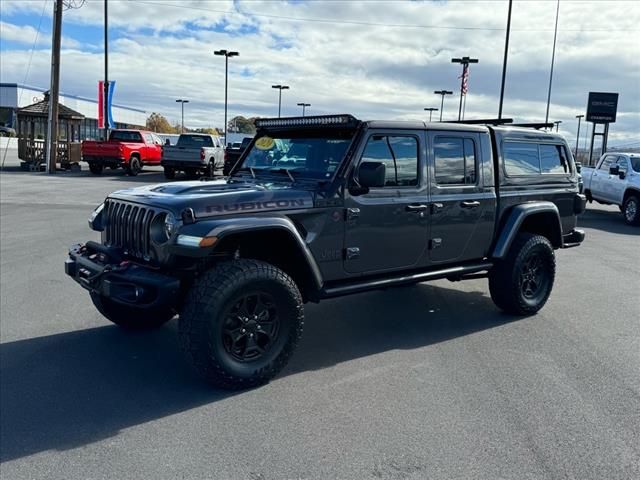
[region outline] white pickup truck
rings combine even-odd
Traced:
[[[581,172],[584,184],[584,192],[589,203],[595,201],[605,204],[614,204],[619,206],[626,222],[631,225],[640,225],[640,153],[624,153],[616,152],[605,154],[600,158],[595,167],[582,167]]]
[[[167,179],[174,179],[177,171],[183,171],[190,177],[196,176],[199,172],[207,176],[222,175],[224,163],[224,149],[223,144],[219,137],[213,135],[190,133],[185,133],[180,135],[175,146],[165,144],[163,148],[161,164],[164,168],[164,174]]]

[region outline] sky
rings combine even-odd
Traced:
[[[186,127],[222,127],[224,120],[224,57],[213,56],[214,49],[238,50],[239,56],[229,60],[229,116],[277,116],[278,92],[270,87],[277,83],[291,86],[282,95],[282,115],[301,115],[300,102],[310,103],[307,114],[351,113],[362,119],[428,120],[424,107],[440,107],[440,98],[432,92],[444,89],[456,92],[445,99],[443,120],[457,119],[461,66],[450,62],[452,57],[471,56],[480,60],[471,66],[465,118],[497,118],[508,4],[507,0],[485,1],[311,1],[109,0],[109,78],[118,82],[114,102],[165,115],[173,124],[180,120],[180,107],[174,99],[186,98],[185,119]],[[610,127],[609,146],[640,146],[640,1],[597,1],[561,0],[549,121],[561,120],[560,129],[572,145],[576,138],[577,114],[585,114],[588,91],[619,92],[617,122]],[[503,115],[518,122],[544,122],[550,73],[556,9],[556,0],[514,0]],[[0,0],[0,81],[43,87],[49,87],[53,0]],[[98,80],[104,77],[104,0],[67,0],[81,7],[63,11],[61,67],[61,92],[94,98]],[[583,124],[580,145],[584,145],[586,131]]]

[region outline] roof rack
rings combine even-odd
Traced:
[[[552,128],[554,125],[554,123],[547,123],[541,122],[537,123],[533,122],[535,123],[524,123],[512,124],[512,126],[524,127],[537,129],[548,128]]]
[[[483,124],[493,125],[498,126],[496,125],[511,124],[514,120],[510,118],[502,118],[500,119],[482,119],[462,120],[447,122],[449,123],[472,124],[478,124],[485,125]]]

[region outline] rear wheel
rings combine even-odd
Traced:
[[[128,167],[127,168],[127,173],[132,176],[136,176],[142,169],[142,165],[141,161],[139,157],[134,155],[130,158]]]
[[[91,172],[92,173],[98,175],[102,173],[103,169],[103,165],[102,164],[91,162],[93,163],[89,163],[89,168]]]
[[[626,223],[630,225],[640,225],[640,198],[636,195],[629,195],[624,202],[622,210],[624,218]]]
[[[498,307],[508,313],[520,315],[531,315],[540,310],[545,304],[551,292],[555,276],[555,257],[552,245],[546,237],[529,233],[519,233],[513,243],[506,258],[495,265],[489,274],[489,286],[492,299]]]
[[[91,293],[91,298],[95,306],[102,315],[115,324],[125,329],[132,330],[148,330],[157,328],[165,323],[174,317],[176,312],[172,309],[146,309],[131,307],[117,303],[108,298],[95,293]]]
[[[215,166],[214,159],[210,159],[209,163],[206,170],[205,175],[208,177],[214,177],[215,175]]]
[[[164,175],[166,179],[171,180],[175,178],[176,173],[174,168],[170,167],[164,167]]]
[[[199,373],[211,384],[228,389],[239,389],[253,387],[266,383],[285,366],[296,347],[303,330],[303,308],[301,295],[294,281],[284,272],[272,265],[257,260],[241,259],[220,264],[200,277],[190,290],[179,319],[179,335],[182,350]]]

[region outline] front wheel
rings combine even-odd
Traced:
[[[108,298],[96,293],[91,293],[91,298],[95,306],[102,315],[115,324],[127,330],[149,330],[157,328],[173,318],[176,312],[170,308],[164,308],[146,309],[131,307],[117,303]]]
[[[633,195],[629,195],[625,201],[622,209],[624,218],[626,223],[630,225],[640,225],[640,197]]]
[[[136,176],[142,169],[142,164],[140,159],[136,156],[132,156],[130,159],[129,164],[127,168],[127,173],[131,176]]]
[[[505,259],[498,262],[491,271],[489,277],[489,286],[492,299],[498,307],[508,313],[519,315],[532,315],[539,311],[545,304],[551,292],[555,276],[555,257],[552,245],[546,237],[529,233],[519,233],[515,239]]]
[[[303,330],[303,307],[301,295],[294,281],[284,272],[270,264],[255,260],[241,259],[219,264],[199,278],[188,293],[184,309],[179,316],[179,335],[181,347],[196,370],[211,384],[226,389],[238,389],[254,387],[268,382],[286,365],[297,345]]]

